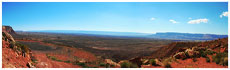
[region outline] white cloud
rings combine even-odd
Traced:
[[[150,20],[154,20],[156,19],[152,17],[151,19],[150,17]]]
[[[220,15],[220,18],[224,17],[228,17],[228,11],[224,12]]]
[[[207,23],[208,21],[208,19],[204,18],[205,19],[200,19],[192,20],[188,21],[188,24],[194,24]]]
[[[178,23],[180,23],[174,20],[170,19],[169,21],[174,24]]]
[[[190,16],[188,19],[192,19]]]

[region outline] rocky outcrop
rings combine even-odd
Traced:
[[[179,52],[177,53],[172,57],[179,59],[185,59],[186,57],[185,53],[183,52]]]
[[[171,67],[171,63],[172,65],[172,67],[179,67],[183,66],[196,65],[198,67],[227,67],[228,63],[226,63],[228,59],[227,52],[228,54],[228,38],[221,38],[223,39],[211,40],[213,41],[195,42],[175,42],[163,47],[157,51],[151,56],[143,56],[141,60],[143,65],[140,66],[144,67],[148,67],[153,68],[158,66],[151,65],[147,62],[151,60],[149,59],[158,59],[160,60],[155,60],[156,64],[157,64],[161,67]],[[190,64],[188,65],[183,65],[185,64]],[[202,63],[201,64],[201,65],[198,64]],[[147,66],[145,65],[148,64]],[[162,63],[164,64],[161,64]],[[181,64],[182,63],[184,64]],[[181,66],[178,66],[179,65]]]
[[[111,65],[119,66],[120,68],[120,64],[119,64],[115,62],[110,59],[105,59],[105,63],[107,63]]]
[[[3,26],[2,37],[2,67],[5,68],[29,68],[34,67],[31,60],[31,54],[32,54],[30,50],[24,46],[22,45],[20,45],[16,42],[15,41],[13,37],[12,37],[10,33],[15,33],[11,27],[7,26]]]
[[[5,32],[9,33],[10,34],[16,34],[16,33],[11,26],[2,26],[2,31]]]

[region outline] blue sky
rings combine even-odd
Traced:
[[[7,25],[11,26],[16,30],[23,30],[27,31],[34,30],[80,30],[105,31],[128,32],[153,33],[158,32],[172,32],[191,33],[228,34],[228,18],[227,14],[228,8],[228,2],[199,2],[195,3],[183,2],[138,2],[125,2],[121,3],[117,2],[98,2],[94,3],[86,2],[77,2],[73,3],[63,2],[46,2],[48,3],[42,2],[20,2],[16,3],[12,2],[3,2],[2,17],[3,25]]]

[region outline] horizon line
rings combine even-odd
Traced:
[[[14,30],[17,31],[22,31],[26,32],[31,31],[31,32],[40,31],[92,31],[105,32],[116,32],[129,33],[137,33],[150,34],[164,33],[182,33],[195,34],[207,34],[220,35],[228,35],[228,33],[226,34],[222,34],[208,33],[203,33],[189,32],[174,32],[170,31],[166,32],[165,31],[159,32],[147,32],[149,33],[143,32],[136,32],[122,31],[108,31],[94,30]]]

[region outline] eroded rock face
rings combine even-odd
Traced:
[[[29,68],[36,68],[31,64],[33,63],[28,62],[27,65]]]
[[[193,51],[195,50],[190,49],[186,49],[185,53],[187,53],[189,57],[193,57],[195,52]]]
[[[111,65],[119,66],[121,65],[115,62],[110,59],[105,59],[105,62]]]
[[[6,32],[2,32],[2,37],[3,35],[2,39],[8,42],[14,43],[15,41],[13,37],[8,33]]]
[[[179,52],[177,53],[172,57],[174,57],[178,59],[185,59],[186,57],[185,53],[183,52]]]
[[[14,32],[12,28],[7,26],[3,26],[2,39],[2,67],[5,68],[26,68],[30,67],[28,68],[34,67],[31,63],[31,59],[30,55],[24,56],[21,54],[26,54],[28,53],[24,53],[21,51],[17,49],[19,49],[18,46],[15,45],[16,42],[15,41],[13,37],[12,37],[10,33],[11,33],[15,33]],[[11,32],[9,33],[7,32]]]
[[[8,26],[2,26],[2,31],[5,32],[12,34],[16,34],[12,27]]]
[[[164,66],[164,64],[157,59],[155,59],[156,63],[156,65]]]

